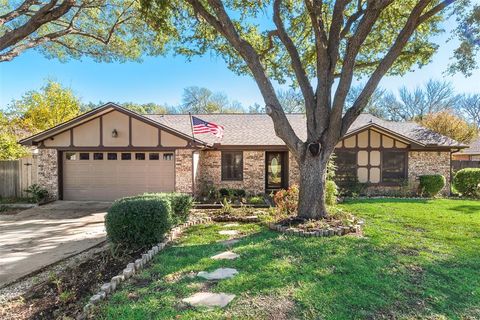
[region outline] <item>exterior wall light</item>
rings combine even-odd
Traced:
[[[112,136],[113,138],[117,138],[118,137],[118,133],[116,129],[115,128],[112,132]]]

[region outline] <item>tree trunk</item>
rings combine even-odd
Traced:
[[[298,214],[299,217],[307,219],[320,219],[326,217],[327,213],[325,199],[325,188],[327,164],[332,152],[322,149],[318,155],[314,156],[307,150],[304,157],[299,160],[300,176],[299,191]]]

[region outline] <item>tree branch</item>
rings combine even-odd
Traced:
[[[194,10],[196,14],[200,15],[204,19],[233,46],[239,55],[241,55],[252,73],[267,106],[267,112],[273,120],[275,132],[287,145],[290,150],[298,156],[301,151],[303,144],[293,130],[279,102],[272,84],[267,76],[262,64],[261,64],[259,55],[248,41],[242,38],[239,34],[220,0],[208,0],[209,4],[217,16],[213,16],[204,6],[200,0],[186,0]]]
[[[401,31],[385,56],[379,64],[366,84],[363,90],[357,98],[352,107],[347,110],[342,120],[342,124],[341,135],[345,134],[349,127],[358,116],[366,105],[371,96],[382,78],[388,71],[400,54],[411,36],[421,23],[427,20],[431,13],[442,11],[439,8],[440,5],[435,7],[422,16],[422,13],[431,1],[428,0],[421,0],[416,5],[409,16],[405,25]],[[445,8],[454,1],[444,1],[441,7]]]
[[[30,7],[35,4],[39,4],[39,2],[35,0],[25,0],[20,6],[13,10],[5,14],[0,16],[0,26],[1,26],[10,21],[28,12]]]

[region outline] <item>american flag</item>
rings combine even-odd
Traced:
[[[217,137],[222,139],[224,131],[224,127],[220,125],[218,125],[214,123],[205,121],[194,116],[192,116],[193,132],[193,134],[196,134],[211,133]]]

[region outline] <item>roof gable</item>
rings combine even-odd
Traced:
[[[122,107],[122,106],[109,102],[97,108],[93,109],[70,120],[34,135],[19,141],[20,144],[27,145],[34,145],[44,140],[56,135],[84,124],[109,113],[113,111],[117,111],[147,124],[163,130],[175,136],[191,141],[193,141],[192,136],[176,130],[135,112]],[[195,139],[195,142],[205,145],[207,145],[207,143],[199,139]]]

